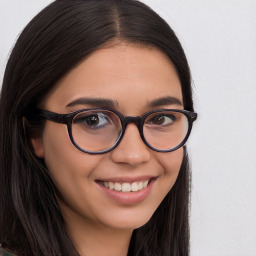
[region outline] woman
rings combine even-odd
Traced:
[[[184,146],[196,117],[193,108],[189,68],[182,48],[174,33],[166,23],[147,6],[137,1],[127,0],[57,0],[44,9],[29,23],[20,36],[13,50],[6,68],[0,101],[1,119],[1,197],[0,240],[2,247],[10,250],[21,256],[38,255],[89,255],[148,255],[189,255],[189,226],[188,222],[189,190],[189,176],[188,157]]]

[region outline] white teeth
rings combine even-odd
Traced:
[[[143,189],[143,182],[139,182],[138,189],[139,187],[138,191],[139,190]]]
[[[116,182],[114,185],[114,190],[119,191],[123,190],[122,189],[122,185],[121,184]]]
[[[147,186],[149,182],[149,180],[145,181],[143,184],[144,188],[147,187]]]
[[[125,192],[136,192],[141,190],[147,187],[149,180],[145,180],[147,181],[142,182],[144,181],[129,183],[126,182],[121,184],[122,183],[114,182],[106,182],[106,181],[102,183],[105,187],[110,189],[113,190]]]
[[[139,190],[138,184],[139,183],[135,182],[133,184],[132,182],[131,190],[134,192]]]
[[[130,192],[131,191],[131,187],[129,183],[123,183],[122,186],[122,192]]]
[[[108,183],[108,187],[107,185],[106,187],[112,190],[114,189],[114,183],[112,182],[105,182]],[[104,181],[104,185],[105,187],[105,183]]]

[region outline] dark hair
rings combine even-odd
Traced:
[[[137,1],[129,0],[57,0],[44,9],[31,21],[20,35],[9,59],[4,77],[0,102],[0,186],[1,190],[0,205],[0,242],[2,246],[16,251],[20,256],[28,256],[37,255],[71,256],[79,255],[66,232],[64,221],[56,199],[55,187],[43,162],[36,158],[34,154],[23,126],[23,116],[27,114],[38,105],[58,80],[90,54],[112,40],[157,47],[169,57],[175,67],[181,83],[183,96],[184,108],[193,112],[193,106],[189,66],[182,48],[175,34],[165,21],[146,5]],[[134,231],[130,242],[129,255],[136,256],[176,256],[189,255],[189,224],[188,220],[189,212],[190,176],[187,153],[184,148],[184,157],[177,181],[148,223]]]

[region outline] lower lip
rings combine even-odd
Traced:
[[[143,201],[148,197],[151,190],[155,181],[155,179],[151,180],[147,187],[139,191],[135,192],[122,192],[109,189],[99,183],[97,183],[101,190],[103,190],[107,196],[108,196],[116,201],[121,204],[129,205],[138,203]]]

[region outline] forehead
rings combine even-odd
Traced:
[[[120,108],[124,108],[128,106],[136,108],[142,108],[144,104],[157,98],[169,96],[176,97],[182,102],[182,95],[180,82],[174,66],[168,57],[158,49],[153,47],[121,43],[116,45],[102,48],[94,52],[67,74],[55,85],[53,89],[48,95],[43,103],[44,107],[57,111],[64,111],[59,108],[67,106],[70,102],[82,97],[102,98],[106,98],[114,100]]]

